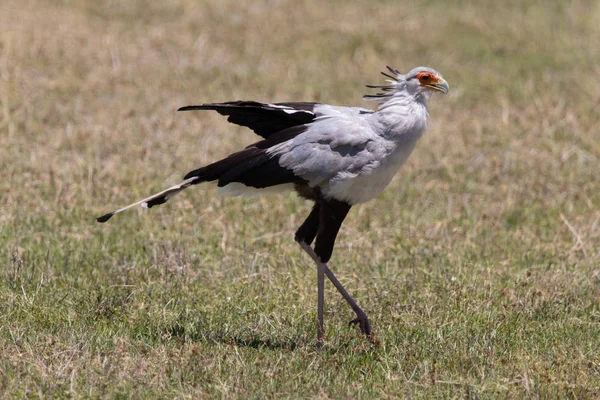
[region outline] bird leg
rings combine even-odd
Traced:
[[[328,267],[327,262],[331,256],[336,236],[346,215],[350,209],[349,205],[343,202],[334,200],[326,201],[320,201],[316,202],[310,214],[296,233],[295,238],[301,248],[317,263],[318,289],[318,323],[317,340],[322,341],[324,329],[324,274],[331,281],[356,314],[357,318],[351,321],[350,324],[358,324],[363,333],[370,338],[371,332],[370,322],[365,312],[361,309]],[[310,245],[316,236],[317,240],[314,251]]]
[[[353,298],[349,294],[345,288],[325,263],[320,262],[317,255],[310,245],[302,241],[298,241],[300,246],[313,260],[317,264],[317,268],[321,268],[324,272],[324,273],[333,284],[341,295],[342,295],[352,309],[356,313],[357,317],[348,324],[358,324],[361,331],[363,333],[369,338],[371,338],[371,329],[370,322],[365,312],[361,309]],[[319,319],[319,323],[322,324],[322,319]]]
[[[319,204],[315,203],[314,207],[308,217],[297,231],[294,239],[299,243],[302,248],[307,247],[314,255],[314,252],[310,246],[316,235],[318,230],[320,210]],[[318,342],[322,342],[324,333],[324,269],[317,265],[317,285],[318,289],[317,300],[317,316],[318,320],[317,337]]]
[[[317,315],[318,319],[317,338],[317,342],[322,342],[324,334],[324,293],[325,295],[324,286],[324,274],[325,270],[322,265],[317,264],[317,278],[318,288]]]

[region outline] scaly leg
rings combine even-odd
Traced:
[[[356,314],[357,318],[351,321],[350,324],[358,324],[362,332],[369,338],[371,338],[371,329],[370,322],[365,312],[361,309],[353,298],[349,294],[334,274],[328,267],[326,263],[320,262],[317,255],[310,245],[302,241],[298,240],[300,246],[315,262],[318,268],[322,269],[329,279],[344,298]],[[318,320],[321,324],[322,319]]]
[[[296,241],[302,245],[303,244],[309,247],[306,243],[311,243],[314,239],[317,233],[319,221],[320,206],[316,202],[310,214],[301,226],[297,231],[295,237]],[[324,333],[324,272],[325,270],[317,265],[317,285],[318,289],[317,298],[317,315],[318,319],[317,336],[317,341],[322,342]]]
[[[366,314],[349,294],[327,265],[332,253],[336,237],[343,221],[350,209],[350,205],[342,201],[320,199],[315,204],[310,214],[295,234],[295,238],[301,247],[317,264],[318,278],[318,326],[317,337],[320,342],[323,336],[324,328],[324,274],[331,281],[356,314],[357,318],[351,321],[350,324],[358,324],[362,332],[371,340],[371,329],[369,320]],[[316,236],[315,250],[310,246]]]
[[[324,334],[324,273],[325,271],[323,267],[317,264],[318,296],[318,304],[317,311],[318,321],[317,338],[318,342],[322,342]]]

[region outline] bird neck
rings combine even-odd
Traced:
[[[405,93],[397,93],[388,100],[380,105],[378,110],[373,117],[376,124],[381,135],[392,140],[398,140],[408,134],[417,138],[421,135],[427,125],[428,115],[426,100],[425,96],[416,97]]]
[[[423,92],[417,93],[409,93],[405,91],[397,92],[390,96],[388,100],[384,102],[379,105],[379,111],[385,111],[389,109],[395,109],[399,107],[401,108],[410,109],[416,107],[423,107],[427,110],[427,94]]]

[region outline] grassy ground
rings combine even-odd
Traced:
[[[600,4],[593,1],[453,1],[385,2],[361,1],[199,2],[188,0],[158,2],[128,1],[2,1],[0,5],[0,287],[0,398],[70,397],[149,398],[187,397],[476,398],[597,398],[600,394]],[[213,187],[197,187],[162,208],[119,215],[107,225],[96,224],[92,218],[178,181],[185,172],[223,156],[256,139],[250,131],[228,125],[221,116],[204,113],[176,114],[176,107],[198,102],[243,99],[273,101],[312,100],[358,106],[366,83],[379,83],[386,63],[405,71],[420,64],[435,67],[450,81],[451,94],[431,99],[431,127],[398,177],[381,197],[350,212],[330,265],[371,317],[380,346],[372,346],[346,324],[353,316],[331,285],[327,285],[326,344],[320,351],[316,345],[316,271],[291,238],[311,206],[293,195],[244,200],[218,197]]]

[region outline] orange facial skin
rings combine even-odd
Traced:
[[[442,79],[434,76],[433,74],[426,72],[417,75],[417,78],[421,84],[421,86],[424,86],[433,84],[438,83],[442,81]]]

